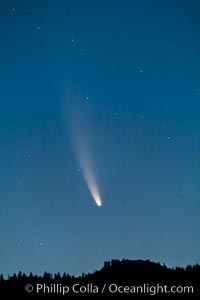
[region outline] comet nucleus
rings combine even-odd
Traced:
[[[88,137],[83,131],[82,127],[75,122],[73,121],[71,125],[72,125],[72,137],[73,147],[75,151],[77,159],[79,164],[86,183],[89,190],[95,202],[99,207],[102,206],[102,202],[99,191],[97,183],[96,176],[95,178],[94,164],[92,161],[92,157],[90,153],[88,144],[87,145],[86,141],[88,142]]]

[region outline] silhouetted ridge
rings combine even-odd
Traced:
[[[159,263],[141,260],[124,260],[121,261],[117,260],[106,261],[101,269],[91,274],[82,274],[82,276],[76,277],[70,275],[66,273],[60,274],[59,272],[53,275],[51,273],[45,272],[42,276],[34,275],[30,272],[29,276],[21,272],[14,274],[7,279],[0,275],[0,296],[2,293],[20,295],[27,294],[25,290],[26,285],[28,284],[33,286],[33,290],[29,293],[29,296],[36,296],[36,290],[37,284],[44,284],[48,286],[53,286],[54,284],[58,286],[68,286],[70,290],[70,293],[74,284],[86,285],[89,284],[95,285],[101,287],[106,283],[108,285],[113,283],[122,286],[134,286],[147,284],[150,285],[157,285],[157,284],[170,286],[189,285],[194,286],[194,294],[200,294],[200,286],[199,282],[200,276],[200,267],[198,264],[193,266],[188,266],[185,268],[178,267],[174,268],[169,268]],[[59,294],[57,292],[56,296],[64,296]],[[104,294],[108,293],[109,292],[105,290]],[[45,295],[52,296],[45,292]],[[193,295],[189,294],[190,298]],[[134,295],[135,297],[140,295]]]
[[[150,283],[153,282],[167,282],[172,282],[176,283],[180,281],[187,281],[196,277],[200,276],[200,266],[198,265],[193,266],[189,266],[185,268],[176,267],[175,269],[169,268],[164,265],[157,263],[148,261],[140,260],[121,260],[123,261],[116,260],[112,260],[105,263],[101,270],[97,271],[92,274],[88,274],[85,278],[90,278],[95,280],[99,280],[103,279],[104,281],[111,282],[113,281],[118,282],[126,281],[127,283],[132,282],[140,283],[145,281]]]

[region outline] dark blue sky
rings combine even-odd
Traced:
[[[51,272],[64,271],[74,274],[91,271],[102,266],[104,260],[115,258],[148,259],[172,266],[200,262],[199,218],[200,204],[200,51],[200,2],[191,0],[185,1],[101,1],[19,1],[4,0],[0,2],[0,205],[0,271],[6,274],[19,271],[40,273],[46,270]],[[83,177],[83,173],[77,160],[69,132],[70,128],[70,111],[75,122],[81,126],[84,134],[80,139],[86,142],[92,154],[91,160],[103,202],[102,207],[97,207],[90,194]]]

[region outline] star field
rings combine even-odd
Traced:
[[[200,193],[200,125],[199,121],[200,103],[200,82],[199,1],[117,1],[19,1],[8,0],[0,2],[0,34],[1,38],[0,61],[1,65],[0,114],[0,179],[1,203],[0,222],[1,231],[0,240],[1,245],[0,254],[1,272],[7,275],[20,270],[27,273],[60,272],[79,274],[99,268],[105,260],[126,258],[133,259],[148,259],[172,266],[199,263],[200,257],[199,227]],[[82,168],[76,158],[70,137],[70,111],[85,135],[82,139],[91,151],[91,157],[103,202],[101,207],[96,206],[84,181]]]

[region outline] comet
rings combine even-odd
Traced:
[[[102,204],[102,203],[99,191],[97,184],[97,182],[94,175],[94,171],[92,167],[91,163],[88,159],[88,157],[84,156],[83,153],[79,153],[78,157],[77,157],[80,164],[83,175],[88,188],[97,206],[101,206]]]
[[[102,206],[102,202],[96,177],[95,175],[94,164],[92,160],[92,156],[89,150],[90,150],[88,143],[89,139],[86,132],[83,131],[83,126],[80,126],[77,121],[73,120],[71,125],[72,135],[72,141],[73,147],[75,151],[76,157],[78,162],[87,186],[89,191],[97,206]]]

